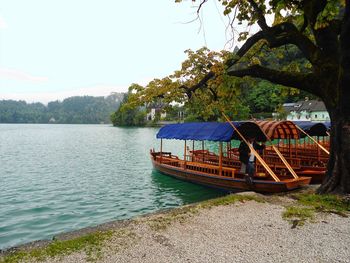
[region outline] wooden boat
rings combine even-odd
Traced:
[[[275,141],[269,144],[262,153],[263,158],[273,171],[280,174],[284,174],[294,172],[299,176],[307,176],[312,178],[311,183],[321,183],[325,175],[326,167],[328,160],[328,154],[321,150],[317,143],[319,137],[327,135],[325,125],[313,123],[301,126],[313,136],[318,137],[314,141],[308,140],[306,144],[305,134],[301,133],[299,128],[293,122],[287,121],[256,121],[255,123],[260,127],[268,139]],[[212,164],[218,164],[219,157],[215,154],[207,151],[202,152],[197,150],[191,152],[194,160]],[[240,163],[238,160],[238,148],[232,148],[228,146],[227,154],[223,158],[223,164],[231,167],[240,168]],[[288,163],[287,166],[277,154],[276,150],[280,152]],[[261,164],[257,163],[257,171],[261,173],[264,169]]]
[[[325,175],[326,169],[326,165],[328,161],[329,155],[323,151],[322,151],[319,138],[321,136],[327,136],[327,128],[323,124],[307,122],[299,123],[300,127],[290,121],[257,121],[257,123],[268,137],[275,142],[277,148],[283,155],[294,170],[299,176],[308,176],[312,177],[311,183],[321,183]],[[268,163],[277,169],[285,169],[278,158],[276,158],[276,153],[270,144],[264,151],[263,156],[268,159]],[[314,139],[310,136],[315,136],[318,138]],[[275,156],[275,158],[269,158]]]
[[[236,122],[230,123],[194,123],[172,124],[162,127],[158,133],[156,138],[161,139],[161,144],[160,151],[151,150],[150,152],[152,163],[154,168],[164,174],[195,183],[228,191],[246,190],[250,190],[267,193],[274,193],[292,190],[310,184],[311,177],[294,177],[289,174],[274,173],[257,152],[255,155],[259,163],[265,170],[260,169],[256,174],[252,181],[247,180],[247,174],[240,172],[240,164],[237,159],[231,158],[228,154],[224,157],[222,149],[223,142],[229,143],[233,139],[237,140],[240,136],[247,137],[254,136],[259,141],[266,141],[266,137],[258,125],[253,122]],[[214,141],[219,143],[220,154],[217,155],[208,151],[192,149],[192,153],[187,151],[186,140],[207,141]],[[181,159],[170,152],[163,152],[163,139],[176,139],[184,141],[184,158]]]

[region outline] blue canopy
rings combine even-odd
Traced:
[[[191,140],[199,140],[218,141],[227,142],[233,139],[240,139],[239,135],[235,131],[232,126],[228,122],[224,123],[214,122],[198,122],[194,123],[189,123],[171,124],[163,126],[159,131],[156,136],[159,139],[168,139]],[[250,137],[255,137],[259,141],[267,141],[265,136],[258,125],[252,122],[232,122],[236,128],[240,131],[245,138]]]
[[[324,121],[324,125],[328,128],[326,129],[329,130],[331,129],[331,122],[330,121],[326,121],[325,123]]]
[[[324,123],[317,123],[309,121],[294,121],[294,123],[298,126],[305,132],[309,135],[312,136],[328,136],[327,132],[328,128],[326,124]]]

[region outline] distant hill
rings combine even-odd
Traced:
[[[124,97],[124,93],[113,93],[106,97],[80,96],[70,97],[62,101],[63,102],[57,101],[49,102],[47,106],[41,103],[27,103],[24,101],[4,100],[0,100],[0,123],[47,123],[82,124],[89,124],[110,123],[110,114],[116,111]]]

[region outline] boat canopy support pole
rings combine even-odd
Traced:
[[[276,182],[280,182],[280,180],[272,170],[262,158],[259,154],[247,141],[244,137],[239,131],[232,123],[226,115],[225,115],[223,111],[222,113],[224,117],[237,133],[248,146],[251,152],[253,152],[255,156],[263,166],[266,170]]]
[[[202,161],[204,164],[204,139],[202,142]]]
[[[193,163],[194,159],[194,150],[195,146],[195,142],[193,139],[192,144],[192,156],[191,160]]]
[[[160,151],[160,163],[162,163],[162,156],[163,148],[162,150],[163,146],[163,140],[161,137]]]
[[[184,143],[185,141],[184,146],[184,169],[186,169],[186,165],[187,155],[186,157],[187,143],[186,145],[187,141],[185,139]]]
[[[222,159],[223,151],[223,146],[222,142],[219,142],[219,174],[221,177],[222,173],[222,161],[223,157]]]
[[[283,163],[295,179],[297,179],[299,178],[297,174],[295,172],[291,166],[282,154],[279,149],[280,148],[275,147],[275,145],[273,145],[271,138],[267,135],[263,129],[261,129],[261,130],[271,145],[273,149],[277,154],[282,161]],[[290,147],[291,140],[290,142],[290,138],[288,135],[289,146],[288,144],[289,149],[289,153],[291,150],[291,145]]]

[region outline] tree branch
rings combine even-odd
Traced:
[[[270,48],[275,48],[289,44],[295,44],[303,54],[305,58],[309,60],[313,66],[322,65],[325,57],[322,50],[315,45],[309,38],[302,33],[310,20],[314,19],[314,13],[312,16],[304,17],[304,24],[301,29],[301,31],[292,23],[287,22],[281,23],[271,27],[268,26],[263,12],[254,0],[247,0],[257,15],[258,20],[257,22],[262,30],[250,37],[236,53],[237,57],[226,61],[226,66],[230,68],[228,74],[232,76],[251,76],[266,79],[276,83],[301,89],[312,93],[321,97],[323,97],[318,88],[317,81],[313,74],[305,74],[284,72],[261,67],[262,66],[255,66],[242,70],[233,70],[232,67],[259,41],[264,39]],[[208,81],[216,76],[210,70],[199,83],[191,87],[182,86],[189,98],[191,98],[192,94],[199,88],[206,86]],[[323,9],[325,0],[321,0],[321,4],[317,5],[318,9]],[[304,10],[309,9],[311,5],[307,5]],[[201,4],[205,3],[207,0],[202,0]]]
[[[303,33],[307,27],[308,25],[308,20],[306,15],[304,13],[303,20],[303,24],[301,28],[300,27],[300,32]]]
[[[218,99],[218,96],[216,92],[210,87],[209,86],[209,90],[212,94],[214,102],[215,101],[219,100]]]
[[[228,70],[228,75],[233,76],[240,77],[249,76],[264,79],[270,81],[274,83],[303,90],[314,94],[322,98],[324,97],[319,88],[319,84],[317,80],[312,73],[306,74],[275,70],[258,65],[254,65],[247,68],[239,70]]]
[[[197,15],[199,15],[199,13],[202,7],[208,0],[202,0],[198,8],[197,9]]]
[[[226,61],[226,65],[228,68],[234,65],[260,40],[265,39],[267,42],[270,48],[274,48],[282,46],[288,44],[293,44],[297,46],[302,52],[307,59],[314,65],[318,63],[321,63],[319,59],[321,56],[321,51],[313,44],[311,40],[298,31],[298,30],[292,23],[285,22],[272,27],[268,27],[267,31],[260,31],[255,34],[249,38],[247,40],[241,48],[236,52],[237,57]],[[207,81],[215,77],[215,73],[211,72],[207,73],[201,81],[192,87],[182,86],[179,88],[185,89],[185,93],[191,98],[192,94],[199,88],[206,86]]]
[[[248,0],[249,3],[252,7],[258,16],[258,20],[257,22],[261,29],[264,30],[266,30],[270,27],[267,24],[265,17],[262,11],[258,6],[256,2],[253,0]]]
[[[186,94],[190,98],[192,97],[192,93],[194,93],[197,89],[207,85],[207,82],[211,79],[215,77],[215,76],[214,72],[210,71],[195,85],[191,87],[188,87],[184,85],[180,86],[180,89],[184,89]]]
[[[238,62],[240,58],[244,56],[250,49],[253,46],[259,41],[263,39],[264,39],[264,35],[263,31],[260,31],[258,32],[246,40],[246,41],[242,46],[237,52],[236,54],[238,57],[231,59],[226,61],[226,66],[230,67],[231,66]]]
[[[327,26],[316,29],[317,19],[319,15],[326,7],[329,1],[325,0],[316,0],[314,1],[304,1],[303,6],[304,16],[306,16],[309,23],[312,31],[315,38],[316,43],[320,50],[322,50],[323,56],[321,57],[327,57],[327,60],[333,60],[333,62],[338,63],[339,61],[339,49],[338,51],[339,43],[339,37],[343,16],[341,11],[338,17],[331,21],[329,21]]]
[[[322,51],[318,47],[314,45],[312,41],[298,30],[294,24],[287,22],[278,24],[265,30],[260,31],[255,34],[246,40],[244,44],[238,51],[236,54],[238,57],[227,61],[227,66],[230,67],[239,61],[239,59],[245,55],[249,51],[252,46],[262,39],[266,40],[270,48],[276,48],[285,45],[289,44],[293,44],[298,47],[303,54],[306,59],[307,59],[314,65],[321,63],[320,58],[322,58]]]
[[[270,48],[274,48],[282,46],[288,44],[293,44],[298,47],[303,54],[305,58],[309,60],[311,64],[316,65],[321,62],[319,60],[322,56],[322,51],[307,37],[300,32],[294,24],[288,22],[284,22],[273,27],[268,30],[265,34],[265,38],[268,43]]]

